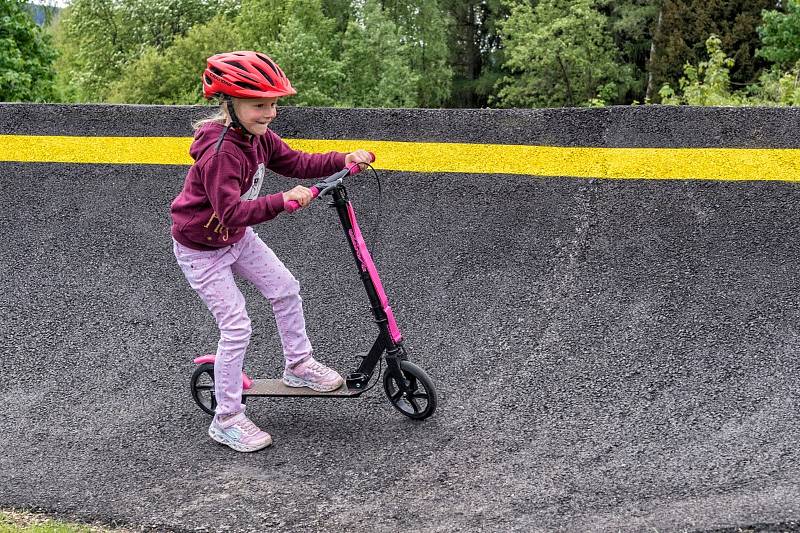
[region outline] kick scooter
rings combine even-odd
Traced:
[[[351,164],[346,168],[324,179],[310,188],[313,198],[325,195],[332,196],[331,206],[336,209],[343,229],[369,300],[374,320],[379,330],[377,338],[368,352],[354,371],[347,375],[344,384],[332,392],[318,392],[306,387],[288,387],[279,379],[252,379],[242,372],[243,388],[242,402],[251,397],[313,397],[354,398],[371,389],[380,379],[380,367],[375,381],[369,386],[377,365],[385,358],[386,368],[383,374],[383,386],[390,403],[405,416],[417,420],[428,418],[434,413],[437,405],[437,395],[433,382],[425,372],[410,361],[402,337],[373,261],[359,228],[355,213],[343,182],[345,177],[358,173],[361,168],[356,164]],[[216,407],[214,391],[214,353],[195,358],[194,363],[198,364],[191,378],[191,392],[195,401],[204,412],[213,415]],[[300,208],[300,203],[291,200],[284,209],[291,213]]]

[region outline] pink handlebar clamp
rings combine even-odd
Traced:
[[[289,213],[292,213],[296,211],[301,207],[300,203],[294,200],[289,200],[285,205],[284,210]],[[347,166],[348,175],[354,175],[360,172],[361,170],[359,163],[352,163]],[[318,197],[320,190],[316,185],[309,188],[312,194],[312,200]],[[376,158],[374,153],[368,152],[372,158],[370,162],[374,162]]]

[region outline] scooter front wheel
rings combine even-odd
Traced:
[[[402,378],[394,374],[387,368],[384,374],[384,389],[391,404],[404,415],[415,420],[420,420],[430,417],[435,411],[437,404],[437,394],[432,381],[422,369],[409,361],[403,360],[399,362],[402,374]]]
[[[202,410],[208,414],[214,415],[217,404],[214,389],[214,365],[210,363],[204,363],[195,369],[191,379],[191,391],[193,399]]]

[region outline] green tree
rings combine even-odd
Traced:
[[[341,67],[334,56],[332,43],[337,42],[336,29],[337,21],[333,18],[326,16],[322,0],[245,0],[235,23],[242,33],[245,48],[259,50],[267,54],[277,61],[298,91],[298,95],[287,99],[287,103],[298,105],[310,105],[325,106],[334,105],[337,100],[337,90],[342,78]]]
[[[777,0],[661,0],[661,21],[654,35],[654,52],[650,66],[653,77],[653,86],[657,87],[680,78],[685,64],[698,64],[706,54],[706,41],[711,34],[717,35],[724,50],[729,50],[736,65],[730,69],[730,83],[742,86],[755,82],[767,64],[764,60],[755,57],[755,52],[760,43],[757,28],[762,22],[762,10],[774,7]]]
[[[758,84],[752,88],[754,93],[754,103],[762,105],[800,106],[800,64],[787,71],[782,71],[778,68],[773,68],[762,74]]]
[[[201,75],[206,65],[206,59],[212,55],[227,51],[244,48],[240,33],[230,18],[220,15],[203,24],[199,24],[190,29],[185,36],[179,37],[163,52],[153,47],[146,49],[137,60],[128,67],[122,77],[110,85],[107,100],[111,102],[149,104],[194,104],[203,102]]]
[[[55,33],[60,37],[59,48],[63,51],[64,59],[59,64],[62,79],[72,87],[64,91],[75,95],[79,101],[101,101],[106,97],[108,88],[112,83],[121,78],[127,66],[133,63],[150,48],[163,52],[177,38],[183,35],[194,25],[208,20],[216,14],[236,12],[236,7],[232,0],[73,0],[59,19],[63,28]]]
[[[344,78],[341,63],[334,59],[330,43],[336,23],[333,19],[326,17],[323,12],[320,0],[290,0],[287,3],[289,16],[283,20],[278,39],[267,48],[289,77],[298,94],[289,98],[288,102],[297,105],[322,106],[332,106],[339,103],[339,86]]]
[[[242,0],[240,13],[235,22],[236,26],[242,33],[244,40],[252,43],[252,48],[270,54],[269,46],[278,40],[282,23],[289,14],[286,2],[282,0]]]
[[[615,103],[629,103],[633,101],[645,101],[649,78],[648,69],[652,45],[652,36],[658,25],[659,0],[608,0],[598,6],[601,11],[608,16],[608,25],[616,46],[619,51],[618,58],[619,64],[627,66],[630,73],[630,77],[625,85],[627,89],[624,95]]]
[[[361,13],[350,22],[343,39],[342,68],[346,78],[341,87],[342,104],[347,106],[370,107],[416,107],[419,75],[411,69],[407,61],[408,53],[407,44],[403,42],[397,26],[387,15],[376,0],[366,0]]]
[[[59,10],[54,16],[50,24],[45,25],[44,29],[53,44],[57,57],[53,63],[54,77],[54,100],[60,102],[69,102],[78,101],[78,98],[73,87],[69,82],[65,66],[65,57],[76,54],[74,50],[66,50],[67,46],[63,37],[63,24],[60,23],[60,19],[63,14],[63,10]]]
[[[503,51],[497,22],[506,19],[510,9],[500,0],[442,0],[444,9],[448,12],[453,22],[450,33],[448,47],[450,51],[449,62],[454,71],[451,95],[446,103],[447,107],[484,107],[488,105],[490,95],[494,94],[494,87],[503,74],[501,67],[503,63]]]
[[[777,67],[763,73],[757,82],[744,89],[736,91],[731,89],[730,72],[735,64],[734,58],[726,56],[722,48],[720,39],[713,35],[706,41],[708,60],[700,62],[697,67],[687,63],[684,68],[684,75],[679,82],[679,88],[677,92],[668,85],[664,85],[660,92],[663,103],[671,105],[726,106],[756,105],[763,106],[800,105],[800,69],[796,68],[788,72],[781,72]]]
[[[660,92],[663,103],[671,105],[686,104],[700,106],[716,106],[741,105],[744,101],[743,96],[731,94],[730,85],[730,70],[734,65],[734,60],[726,55],[722,49],[720,40],[717,36],[711,35],[706,42],[707,50],[709,57],[708,61],[701,61],[697,67],[687,63],[684,68],[684,76],[679,80],[680,93],[675,93],[669,85],[665,85]]]
[[[449,63],[448,38],[453,22],[442,9],[439,0],[421,0],[414,16],[409,38],[409,43],[412,50],[411,69],[420,76],[417,84],[418,96],[418,105],[422,107],[441,107],[450,96],[452,84],[453,70]]]
[[[102,101],[106,86],[111,81],[118,78],[125,60],[125,48],[128,43],[124,39],[124,26],[115,14],[113,0],[76,0],[65,9],[59,22],[64,26],[58,34],[63,41],[59,43],[63,58],[59,68],[63,71],[63,79],[71,86],[69,90],[80,101]]]
[[[162,51],[153,46],[145,50],[137,61],[128,67],[122,77],[111,85],[108,99],[112,101],[136,103],[189,104],[203,101],[200,76],[205,66],[207,57],[220,52],[242,49],[254,49],[264,51],[276,60],[289,77],[299,94],[286,100],[296,105],[336,105],[336,95],[342,78],[340,65],[332,57],[329,46],[320,36],[328,37],[334,26],[334,21],[323,15],[320,0],[291,0],[272,5],[271,0],[243,3],[241,14],[234,19],[221,15],[204,24],[195,25],[184,37],[178,37],[171,46]],[[281,11],[265,9],[274,6]]]
[[[118,20],[123,21],[126,28],[125,38],[136,44],[131,50],[135,53],[148,47],[153,47],[158,50],[164,50],[172,44],[173,40],[186,34],[194,25],[203,23],[218,15],[231,16],[237,12],[237,7],[232,1],[223,0],[116,0],[120,3],[115,5],[115,14]]]
[[[774,10],[763,12],[763,25],[758,30],[763,46],[758,50],[757,55],[777,64],[781,68],[790,68],[800,61],[800,3],[796,0],[787,0],[785,4],[785,13]]]
[[[342,40],[333,37],[340,36],[346,31],[348,25],[353,15],[352,0],[322,0],[322,6],[323,14],[328,18],[333,20],[335,25],[334,30],[334,35],[331,36],[332,46],[337,58],[341,50],[340,44]]]
[[[53,63],[56,58],[56,52],[51,44],[49,36],[45,34],[36,26],[21,0],[0,0],[0,101],[48,101],[54,97],[54,76]]]
[[[607,17],[598,11],[596,0],[541,0],[534,9],[529,3],[509,3],[512,15],[500,26],[505,45],[505,68],[511,73],[502,80],[496,102],[499,106],[539,107],[584,105],[617,100],[630,74],[629,70],[617,64],[617,51],[607,31]]]
[[[417,74],[417,104],[422,107],[439,107],[450,97],[453,73],[449,61],[450,53],[448,46],[450,31],[453,21],[444,8],[441,0],[381,0],[380,5],[386,15],[396,26],[410,69]],[[367,25],[367,31],[372,31],[371,27]]]

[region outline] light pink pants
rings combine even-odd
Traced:
[[[214,370],[215,392],[217,404],[216,412],[221,416],[243,412],[241,375],[245,353],[251,337],[251,322],[246,310],[244,297],[236,285],[234,274],[252,282],[271,303],[283,348],[286,366],[293,365],[312,354],[312,347],[306,334],[304,317],[298,282],[274,253],[251,228],[247,228],[244,237],[238,242],[230,246],[211,251],[200,251],[188,248],[173,240],[173,249],[178,263],[191,286],[199,295],[214,316],[220,331]]]

